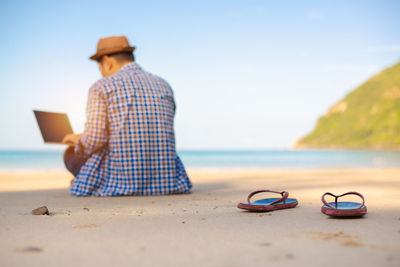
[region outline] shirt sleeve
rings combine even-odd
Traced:
[[[85,128],[83,133],[81,137],[79,138],[78,143],[75,148],[75,152],[79,154],[84,154],[89,156],[97,152],[106,146],[108,142],[107,110],[107,104],[106,99],[103,92],[102,87],[95,84],[89,91],[87,106],[87,120],[85,124]]]

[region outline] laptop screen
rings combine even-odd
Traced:
[[[63,138],[67,134],[73,133],[73,131],[68,118],[65,113],[58,113],[38,111],[34,110],[34,113],[38,123],[43,139],[45,143],[61,143]]]

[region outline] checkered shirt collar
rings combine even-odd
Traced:
[[[140,71],[141,69],[141,67],[135,62],[131,62],[126,64],[121,68],[120,67],[119,72],[122,71],[129,71],[127,70],[136,71]]]

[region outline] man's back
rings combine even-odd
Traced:
[[[90,157],[78,174],[71,188],[72,195],[155,195],[190,192],[191,184],[182,164],[176,153],[174,131],[173,127],[175,107],[172,90],[164,80],[141,69],[137,64],[132,62],[124,66],[115,74],[98,81],[90,90],[87,111],[87,122],[85,126],[85,130],[75,151],[86,155]]]

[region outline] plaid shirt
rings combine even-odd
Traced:
[[[87,107],[87,119],[84,132],[75,148],[75,152],[89,157],[77,176],[70,190],[73,195],[78,196],[86,195],[101,196],[124,195],[159,195],[190,192],[192,186],[181,161],[175,151],[175,139],[173,126],[174,120],[175,106],[172,89],[164,80],[145,71],[135,63],[129,63],[124,66],[115,74],[101,79],[90,88]]]

